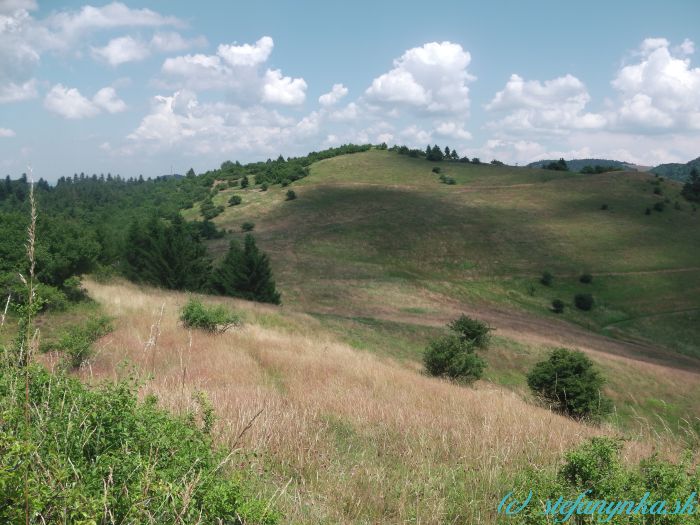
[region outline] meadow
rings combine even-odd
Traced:
[[[411,359],[397,359],[353,348],[329,330],[326,323],[303,313],[231,299],[203,297],[206,302],[225,305],[243,316],[244,326],[218,335],[184,329],[177,318],[189,295],[145,288],[122,282],[104,283],[86,281],[88,292],[115,321],[115,331],[98,342],[96,357],[79,374],[90,385],[136,373],[144,382],[141,395],[156,395],[160,405],[178,414],[198,411],[196,392],[204,391],[217,412],[213,434],[218,442],[234,450],[233,465],[246,485],[281,511],[284,523],[495,523],[497,503],[506,491],[526,485],[531,467],[551,472],[559,463],[563,452],[595,435],[624,436],[613,425],[589,426],[555,414],[515,392],[486,381],[471,389],[423,375]],[[625,461],[633,462],[655,450],[673,457],[680,448],[673,432],[654,433],[641,426],[638,434],[626,433]],[[614,368],[633,376],[691,385],[698,377],[624,361]],[[492,363],[526,349],[496,342]]]

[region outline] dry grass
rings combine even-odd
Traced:
[[[495,523],[495,505],[526,467],[552,468],[562,453],[590,436],[613,431],[585,426],[528,404],[515,394],[484,383],[472,390],[420,375],[409,366],[355,350],[319,332],[312,319],[271,307],[217,298],[242,312],[247,320],[244,327],[218,336],[184,329],[178,323],[178,311],[188,298],[183,294],[137,288],[133,285],[87,283],[88,291],[116,321],[117,330],[101,341],[98,356],[84,373],[86,380],[108,379],[122,373],[119,365],[125,358],[144,374],[154,374],[142,391],[156,394],[163,405],[175,411],[196,410],[193,393],[205,390],[219,417],[215,432],[223,444],[241,449],[236,461],[251,483],[273,499],[288,523]],[[630,458],[648,453],[650,447],[634,442],[625,448]],[[309,324],[308,330],[288,328],[290,319],[298,325]],[[262,411],[246,432],[246,426]]]

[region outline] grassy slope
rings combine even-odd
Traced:
[[[497,503],[506,492],[523,483],[529,466],[551,470],[563,452],[591,435],[616,433],[610,428],[591,428],[530,404],[509,391],[483,381],[474,390],[420,375],[411,360],[400,361],[356,350],[340,341],[316,318],[290,310],[222,298],[205,298],[234,308],[245,318],[244,328],[219,335],[185,331],[177,322],[178,311],[188,298],[185,294],[140,288],[131,284],[100,284],[88,281],[88,291],[115,320],[116,331],[99,341],[97,357],[83,373],[85,380],[98,382],[128,372],[119,366],[125,358],[135,367],[133,373],[154,377],[144,385],[144,394],[155,393],[162,404],[176,412],[195,409],[194,392],[205,390],[220,416],[214,432],[220,442],[236,450],[233,464],[246,475],[245,482],[272,499],[285,517],[285,523],[313,524],[378,523],[494,523]],[[628,441],[625,454],[632,460],[650,452],[650,442]],[[497,342],[494,351],[511,357],[529,348],[503,346]],[[360,330],[357,334],[375,334],[377,345],[392,327],[375,327],[372,331]],[[635,362],[626,368],[647,379],[652,372]],[[670,452],[668,441],[657,441],[658,450]],[[684,380],[675,370],[675,381]]]
[[[690,355],[700,356],[698,329],[700,318],[700,216],[685,203],[680,211],[668,206],[665,212],[644,216],[644,209],[661,199],[679,200],[677,184],[664,182],[664,197],[653,195],[648,174],[617,173],[594,176],[505,167],[441,164],[443,171],[458,181],[456,186],[441,185],[431,170],[433,164],[387,152],[373,151],[323,161],[312,166],[311,176],[294,185],[300,199],[285,203],[282,190],[229,190],[216,197],[224,203],[232,191],[242,193],[245,202],[216,219],[218,224],[236,231],[243,220],[254,220],[259,241],[271,255],[286,302],[307,311],[371,317],[379,311],[396,315],[411,309],[419,312],[442,311],[447,300],[478,305],[503,305],[553,318],[548,308],[552,298],[561,298],[571,306],[574,293],[591,291],[599,303],[593,312],[583,314],[570,306],[562,317],[592,330],[624,338],[642,338]],[[544,269],[556,275],[553,288],[540,287],[536,280]],[[593,285],[581,285],[577,278],[584,271],[595,274]],[[226,241],[220,241],[213,249],[223,250]]]

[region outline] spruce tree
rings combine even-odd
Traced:
[[[246,234],[243,250],[236,242],[232,241],[227,254],[220,266],[216,268],[212,275],[211,286],[215,292],[222,294],[260,302],[280,304],[280,295],[276,290],[275,283],[273,279],[268,257],[257,248],[254,238],[251,234]]]

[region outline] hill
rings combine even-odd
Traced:
[[[572,159],[566,161],[570,171],[575,172],[580,172],[584,167],[588,166],[592,167],[599,166],[607,167],[611,166],[628,171],[638,171],[637,166],[633,164],[616,160],[600,159],[590,158],[592,159]],[[542,160],[533,162],[527,165],[527,167],[534,168],[542,168],[550,163],[557,162],[558,159],[552,159],[548,160]]]
[[[671,179],[683,182],[687,181],[693,168],[700,170],[700,157],[699,157],[684,164],[676,163],[662,164],[651,169],[651,173]]]
[[[700,276],[700,231],[695,225],[699,217],[679,196],[680,186],[639,173],[585,175],[511,167],[454,163],[435,163],[375,150],[313,163],[309,176],[292,184],[299,199],[284,201],[285,188],[255,189],[223,189],[213,200],[224,205],[232,193],[242,196],[242,205],[227,208],[214,222],[237,238],[243,222],[255,222],[256,237],[270,254],[285,302],[307,312],[348,318],[363,317],[436,324],[463,308],[484,312],[505,331],[517,316],[530,315],[521,323],[535,326],[538,318],[561,324],[562,319],[598,333],[637,343],[640,352],[658,356],[672,350],[699,357],[698,335]],[[582,312],[571,306],[574,294],[592,292],[598,305],[589,313]],[[679,210],[667,205],[665,211],[645,216],[645,209],[665,200],[679,201]],[[560,317],[550,311],[550,302],[559,297],[570,305]],[[457,183],[453,185],[442,184],[431,169],[438,166]],[[555,286],[541,286],[538,279],[544,270],[555,274]],[[214,253],[222,254],[229,241],[223,239],[210,242]],[[578,277],[586,271],[594,276],[592,284],[581,284]],[[198,215],[197,205],[185,214],[192,219]],[[652,192],[658,183],[661,196]]]

